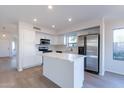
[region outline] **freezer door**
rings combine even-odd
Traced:
[[[98,48],[99,50],[99,35],[87,35],[86,38],[86,56],[87,56],[85,60],[85,69],[92,72],[99,73],[99,59],[98,58],[99,52]]]

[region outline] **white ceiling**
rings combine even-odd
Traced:
[[[36,5],[28,6],[30,5],[22,6],[13,6],[15,5],[7,6],[2,6],[1,4],[0,9],[0,24],[17,24],[19,20],[21,20],[32,23],[33,22],[33,18],[37,18],[37,20],[38,20],[36,24],[40,26],[46,27],[50,29],[52,29],[52,27],[50,26],[54,25],[57,27],[53,30],[60,31],[80,23],[95,19],[98,19],[103,17],[110,18],[124,18],[124,6],[109,6],[103,5],[105,6],[99,5],[100,6],[96,5],[57,5],[53,6],[53,10],[49,10],[46,5],[39,5],[41,6]],[[70,16],[72,18],[72,22],[69,22],[67,21]]]

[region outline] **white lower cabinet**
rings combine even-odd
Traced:
[[[42,65],[43,61],[42,63],[42,58],[43,52],[39,51],[37,51],[36,54],[36,60],[39,65]]]
[[[42,65],[42,56],[40,55],[36,55],[36,63],[39,63],[36,65]]]

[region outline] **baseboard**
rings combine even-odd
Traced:
[[[41,66],[43,64],[39,63],[41,64],[30,65],[22,68],[24,69],[33,68],[31,67]]]
[[[13,58],[11,56],[7,56],[5,57],[0,57],[1,58]]]
[[[99,73],[100,76],[104,76],[105,71],[104,73]]]
[[[114,74],[124,75],[124,73],[116,72],[117,71],[106,70],[107,72],[116,73]]]

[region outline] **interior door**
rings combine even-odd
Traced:
[[[6,57],[10,56],[9,44],[9,40],[5,40],[4,39],[0,40],[0,57]]]
[[[95,35],[87,35],[86,38],[86,54],[87,56],[85,62],[85,69],[88,71],[96,73],[99,73],[99,35],[97,34]]]

